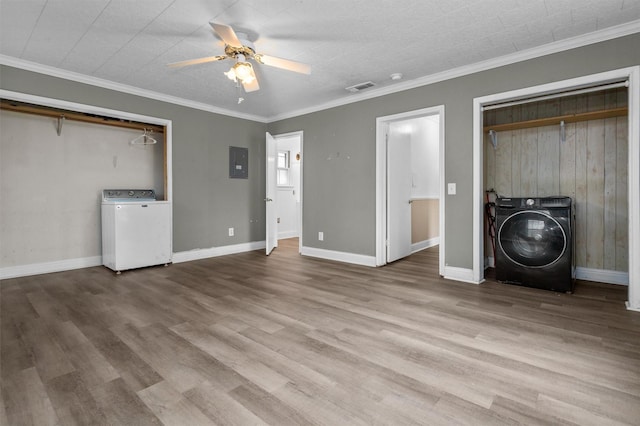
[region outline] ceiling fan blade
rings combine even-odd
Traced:
[[[311,73],[311,67],[310,65],[294,61],[266,55],[261,54],[257,54],[253,56],[258,62],[262,64],[279,68],[307,75]]]
[[[167,64],[168,67],[178,68],[181,67],[199,64],[217,61],[227,59],[228,56],[220,55],[218,56],[213,56],[177,62]]]
[[[242,83],[244,89],[247,93],[259,90],[259,86],[257,78],[255,71],[251,65],[252,64],[249,64],[250,74],[252,78],[250,82],[246,82],[246,84],[243,80]]]
[[[234,30],[229,26],[212,22],[209,23],[214,30],[222,39],[227,45],[238,48],[242,47],[242,44],[238,38]]]
[[[243,87],[245,91],[247,93],[256,91],[260,89],[257,78],[255,78],[249,83],[243,83]]]

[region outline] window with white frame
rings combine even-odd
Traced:
[[[277,186],[291,186],[290,177],[290,151],[279,151],[277,159]]]

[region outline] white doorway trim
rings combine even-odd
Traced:
[[[484,246],[483,223],[484,219],[483,158],[483,106],[496,103],[555,93],[628,79],[628,139],[629,149],[628,180],[629,202],[628,209],[629,231],[629,280],[627,309],[640,312],[640,66],[635,66],[526,88],[475,98],[473,102],[473,194],[474,198],[473,209],[473,280],[477,283],[484,281]]]
[[[299,243],[298,252],[302,254],[303,240],[303,198],[304,194],[303,187],[303,176],[304,154],[303,150],[304,148],[304,143],[303,139],[304,131],[296,131],[292,132],[274,135],[273,136],[276,140],[298,136],[300,145],[300,162],[299,185],[300,199],[298,215],[300,221],[299,226],[299,237],[298,235]]]
[[[386,116],[377,117],[376,122],[376,251],[376,266],[382,266],[386,264],[387,206],[387,149],[386,136],[390,122],[401,121],[435,115],[439,115],[439,218],[439,235],[440,239],[439,250],[439,274],[444,276],[444,258],[445,248],[444,222],[445,200],[444,187],[445,165],[445,149],[444,145],[445,137],[444,131],[445,115],[444,105],[432,107]]]

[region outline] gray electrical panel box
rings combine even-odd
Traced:
[[[229,146],[229,178],[237,178],[248,179],[248,148],[237,147]]]

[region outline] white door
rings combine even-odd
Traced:
[[[269,255],[278,244],[277,213],[276,199],[277,195],[277,183],[276,179],[277,169],[277,143],[271,134],[267,132],[266,135],[266,194],[265,198],[266,210],[266,254]]]
[[[387,149],[387,262],[392,262],[407,256],[411,254],[411,188],[412,184],[411,167],[411,137],[410,133],[400,131],[392,122],[388,128]]]

